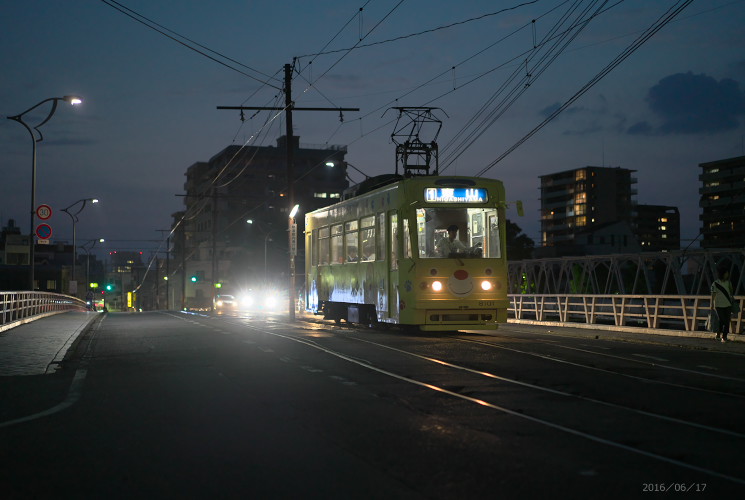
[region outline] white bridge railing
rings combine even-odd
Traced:
[[[510,294],[509,318],[542,322],[595,325],[611,325],[615,327],[672,330],[691,332],[704,332],[710,312],[710,296],[692,295],[677,296],[667,295],[592,295],[558,294]],[[730,332],[737,333],[743,332],[744,316],[743,308],[745,297],[734,297],[740,303],[740,312],[733,315]]]
[[[13,291],[15,292],[0,292],[0,331],[4,331],[19,325],[45,316],[75,310],[86,311],[86,302],[71,296],[47,292]]]

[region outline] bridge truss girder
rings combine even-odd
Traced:
[[[745,250],[698,250],[690,251],[582,256],[527,260],[510,262],[508,268],[510,293],[549,294],[626,294],[671,295],[709,295],[711,285],[717,276],[717,268],[723,264],[730,272],[730,279],[733,285],[735,295],[745,295],[745,274],[743,270],[745,263]]]

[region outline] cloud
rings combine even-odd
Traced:
[[[557,118],[557,120],[564,118],[567,128],[561,133],[564,135],[574,135],[578,136],[587,135],[603,131],[608,127],[616,129],[618,124],[609,122],[610,120],[621,121],[626,119],[619,115],[610,115],[609,113],[607,100],[604,95],[598,94],[588,106],[573,105],[563,111]],[[556,112],[562,106],[558,101],[546,107],[539,111],[539,115],[546,118]]]
[[[660,80],[656,85],[649,89],[646,101],[650,109],[660,121],[659,126],[654,126],[648,121],[640,121],[628,129],[627,133],[634,135],[713,133],[736,129],[739,125],[739,117],[745,114],[745,93],[741,92],[738,81],[727,78],[718,81],[714,78],[703,74],[697,75],[689,72],[670,75]]]

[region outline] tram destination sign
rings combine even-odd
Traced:
[[[488,194],[486,189],[480,188],[425,188],[424,197],[426,202],[437,203],[483,203],[488,201]]]

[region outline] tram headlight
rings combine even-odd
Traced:
[[[431,286],[433,291],[438,292],[442,290],[443,289],[443,285],[441,281],[433,281]]]
[[[492,282],[485,280],[481,282],[481,286],[482,290],[487,291],[491,290],[493,287],[493,286]]]

